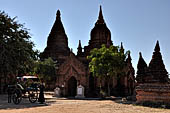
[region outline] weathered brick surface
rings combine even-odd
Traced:
[[[148,67],[147,65],[142,57],[141,52],[140,55],[138,64],[137,79],[136,77],[137,82],[136,93],[137,93],[136,98],[138,103],[149,101],[152,102],[157,102],[170,103],[170,84],[166,69],[162,59],[162,56],[160,52],[159,42],[157,41],[153,54],[153,55]]]
[[[137,101],[138,103],[147,101],[156,102],[161,102],[170,103],[170,84],[140,84],[136,87],[136,91],[137,95],[136,94]]]

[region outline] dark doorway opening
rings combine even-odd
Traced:
[[[89,77],[89,88],[88,95],[86,96],[91,97],[96,97],[97,95],[97,93],[95,89],[96,89],[95,86],[95,79],[92,74],[91,72],[91,75]]]
[[[124,85],[120,84],[124,82],[120,80],[122,79],[118,77],[117,80],[116,91],[114,96],[120,96],[118,97],[122,96],[121,97],[125,96],[124,89]]]
[[[129,81],[129,89],[128,87],[129,96],[133,95],[133,80],[131,78]]]
[[[94,90],[94,78],[91,74],[89,77],[89,90],[92,91]]]
[[[75,97],[76,95],[77,86],[77,82],[76,78],[72,76],[68,81],[68,96],[71,97]]]
[[[0,95],[2,93],[1,90],[1,77],[0,80]]]

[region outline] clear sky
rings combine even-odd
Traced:
[[[61,17],[66,33],[68,37],[69,47],[73,49],[74,53],[77,53],[78,40],[81,40],[83,46],[87,45],[90,38],[90,31],[94,26],[98,16],[99,10],[99,6],[102,5],[103,15],[106,23],[111,32],[112,38],[114,45],[119,45],[122,41],[126,50],[131,50],[132,62],[136,72],[137,63],[139,58],[139,52],[141,52],[147,64],[150,62],[155,45],[157,40],[159,40],[160,44],[161,51],[166,69],[170,74],[170,50],[169,46],[170,42],[170,0],[1,0],[0,5],[0,10],[5,12],[12,17],[18,16],[17,20],[21,23],[25,23],[25,27],[29,29],[32,36],[32,41],[36,44],[36,48],[42,52],[46,46],[47,38],[54,23],[56,17],[56,13],[59,8],[61,12]]]

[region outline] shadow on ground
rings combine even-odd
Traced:
[[[55,98],[51,97],[53,96],[46,98],[46,102],[43,104],[39,104],[38,102],[34,103],[30,103],[28,99],[29,98],[23,98],[23,99],[20,104],[16,105],[12,102],[13,103],[8,103],[7,99],[7,95],[0,95],[0,109],[9,109],[7,110],[13,109],[17,109],[32,108],[37,107],[52,106],[50,105],[56,103],[58,104],[64,104],[60,101],[59,103],[57,103],[57,100],[62,100],[64,102],[66,100],[90,100],[88,101],[92,100],[101,101],[109,100],[119,104],[124,104],[128,105],[141,106],[152,108],[159,108],[170,109],[170,105],[165,103],[152,103],[148,102],[140,104],[136,103],[135,101],[129,100],[126,98],[118,97],[114,97],[98,98],[75,98],[71,97],[65,98],[59,98],[53,97]],[[106,106],[108,105],[103,105]]]
[[[148,101],[140,103],[138,103],[135,101],[130,99],[130,100],[126,98],[114,98],[116,99],[111,99],[115,102],[121,104],[125,104],[137,106],[140,106],[152,108],[158,108],[163,109],[161,108],[166,109],[170,109],[170,104],[169,103],[159,102],[152,102]]]
[[[55,102],[57,101],[52,98],[46,98],[46,102],[42,104],[37,103],[39,102],[33,103],[29,103],[31,102],[27,99],[29,98],[23,98],[19,104],[17,105],[12,102],[10,103],[8,103],[7,96],[8,95],[0,95],[0,109],[9,109],[7,110],[12,109],[20,109],[29,108],[38,107],[49,106]]]

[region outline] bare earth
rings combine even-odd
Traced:
[[[23,99],[19,105],[16,105],[12,103],[7,103],[7,95],[0,95],[0,113],[170,113],[170,109],[148,108],[150,107],[148,107],[136,106],[132,104],[123,104],[120,99],[115,101],[111,100],[74,100],[61,98],[57,98],[53,97],[50,95],[45,95],[46,99],[46,103],[45,104],[41,104],[37,103],[31,104],[27,99]]]

